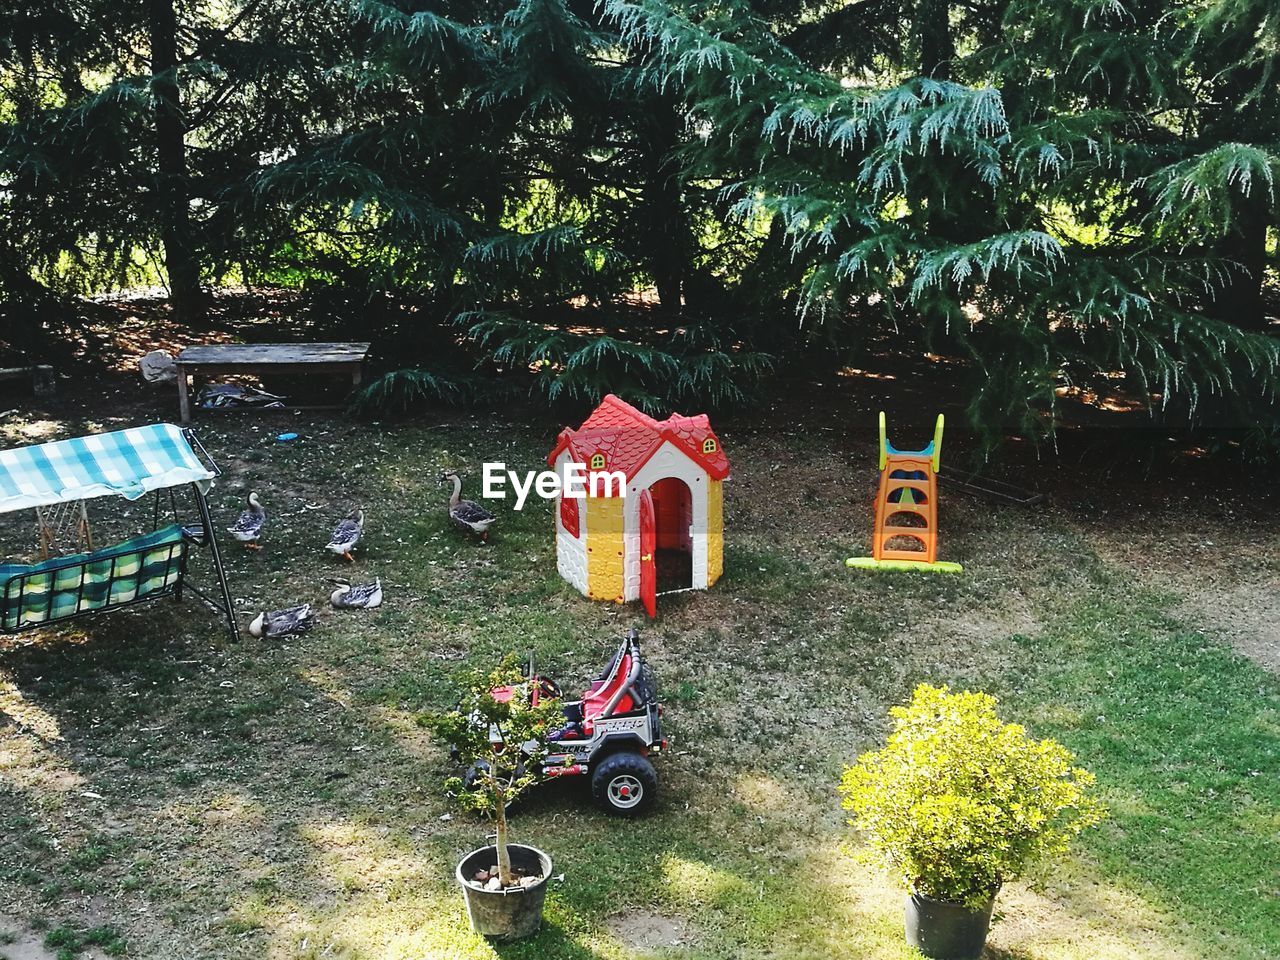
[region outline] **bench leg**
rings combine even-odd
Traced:
[[[56,381],[53,369],[50,365],[37,365],[32,367],[32,384],[34,397],[50,397],[56,394]]]
[[[177,384],[180,413],[180,424],[185,425],[190,424],[191,418],[187,371],[180,366],[177,372]]]

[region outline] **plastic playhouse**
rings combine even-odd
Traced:
[[[562,474],[568,462],[581,463],[589,473],[620,473],[625,480],[625,496],[559,497],[556,514],[557,567],[562,577],[589,598],[618,602],[641,599],[649,616],[656,616],[656,597],[660,594],[708,588],[720,578],[723,568],[723,483],[731,472],[726,455],[706,415],[686,416],[674,414],[659,422],[613,395],[608,395],[578,429],[563,429],[546,462]]]
[[[876,499],[872,557],[847,558],[846,566],[862,569],[928,570],[936,572],[958,573],[962,571],[961,564],[937,560],[938,539],[937,518],[937,474],[940,464],[944,417],[938,414],[933,440],[922,450],[909,452],[899,451],[887,442],[886,413],[879,412],[879,483]]]

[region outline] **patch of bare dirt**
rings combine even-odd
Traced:
[[[44,945],[43,935],[29,931],[24,925],[5,915],[0,914],[0,960],[57,960],[57,953],[52,949]],[[79,954],[80,960],[100,960],[102,954],[95,950],[88,950]]]
[[[1280,583],[1269,579],[1265,582],[1243,582],[1231,586],[1216,584],[1208,588],[1195,587],[1175,611],[1184,620],[1226,640],[1236,652],[1272,672],[1280,673]]]
[[[1096,530],[1091,536],[1101,557],[1134,572],[1145,582],[1179,595],[1182,599],[1169,611],[1183,623],[1228,643],[1236,652],[1271,671],[1280,673],[1280,528],[1270,511],[1253,512],[1229,499],[1202,502],[1174,512],[1135,513],[1133,520],[1121,529]]]
[[[614,915],[608,921],[607,926],[610,933],[629,949],[645,952],[678,947],[687,941],[691,933],[689,926],[685,921],[646,911],[628,911]]]

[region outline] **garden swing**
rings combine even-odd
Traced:
[[[152,425],[0,451],[0,514],[34,508],[41,561],[33,564],[0,564],[0,633],[9,634],[169,596],[180,598],[186,588],[225,617],[231,640],[238,640],[239,634],[222,559],[215,537],[206,492],[221,473],[192,432],[169,424]],[[112,545],[95,547],[85,501],[115,495],[134,502],[149,493],[154,493],[153,531]],[[203,591],[187,580],[190,547],[207,548],[217,580],[217,596]],[[199,524],[183,525],[178,518],[177,488],[189,485],[197,505]],[[174,521],[161,527],[162,502],[165,493]],[[71,542],[79,552],[59,555]]]

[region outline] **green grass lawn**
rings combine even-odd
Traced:
[[[1025,513],[954,498],[943,503],[943,555],[967,564],[963,577],[855,574],[840,562],[865,547],[873,469],[872,444],[846,449],[748,424],[720,426],[735,472],[727,491],[727,574],[711,592],[666,598],[655,624],[641,623],[637,609],[587,602],[556,577],[549,505],[502,513],[489,546],[465,543],[448,524],[436,475],[447,465],[469,474],[473,496],[484,459],[534,469],[551,444],[555,426],[460,420],[434,427],[366,425],[292,417],[210,418],[200,436],[227,472],[212,497],[219,518],[230,523],[248,489],[258,490],[272,517],[262,553],[230,552],[233,593],[244,615],[328,595],[325,575],[382,576],[387,603],[372,613],[321,610],[315,630],[298,640],[222,643],[218,620],[193,602],[165,603],[10,643],[0,653],[0,821],[0,914],[15,936],[43,930],[51,955],[218,958],[743,958],[903,957],[900,893],[850,857],[834,786],[843,765],[884,736],[887,710],[923,679],[995,692],[1006,716],[1066,742],[1096,775],[1113,814],[1068,859],[1002,892],[991,955],[1010,958],[1267,958],[1280,953],[1280,682],[1182,618],[1179,595],[1100,551],[1090,528],[1062,509]],[[495,948],[469,933],[451,871],[462,854],[485,842],[486,824],[453,812],[442,792],[448,757],[418,722],[425,712],[450,705],[462,669],[528,651],[569,690],[580,686],[634,623],[662,685],[673,750],[658,761],[663,796],[653,815],[631,824],[593,810],[581,783],[550,784],[513,817],[514,838],[545,848],[557,863],[544,932],[524,944]],[[366,506],[368,531],[353,571],[321,549],[333,522],[356,500]],[[101,504],[102,531],[123,535],[150,518],[148,507]],[[8,553],[30,548],[26,518],[2,528]],[[272,440],[285,424],[304,435],[293,445]]]

